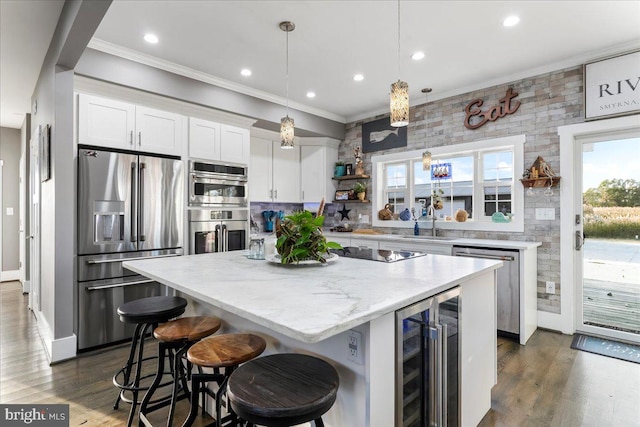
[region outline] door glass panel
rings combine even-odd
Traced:
[[[429,322],[429,309],[402,320],[402,344],[403,348],[402,357],[403,394],[402,405],[402,412],[403,426],[419,427],[426,425],[431,418],[428,394],[429,375],[428,362],[428,340],[425,339]]]
[[[229,230],[228,233],[228,251],[240,250],[244,250],[246,247],[246,234],[244,230],[239,230],[233,231]]]
[[[195,236],[195,254],[218,252],[217,240],[215,230],[210,232],[196,232],[194,238]]]
[[[592,143],[584,143],[582,147],[583,230],[584,242],[582,249],[583,262],[582,301],[582,324],[602,328],[600,333],[606,335],[608,329],[640,335],[640,217],[640,170],[638,166],[640,155],[640,137]]]

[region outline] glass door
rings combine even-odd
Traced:
[[[629,138],[619,139],[600,139],[578,144],[581,156],[582,176],[581,191],[576,192],[582,205],[582,218],[576,218],[582,225],[582,230],[577,230],[575,238],[576,242],[577,270],[582,270],[575,276],[580,284],[577,294],[577,329],[584,332],[621,339],[640,342],[640,166],[638,162],[640,155],[640,135]]]

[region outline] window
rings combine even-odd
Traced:
[[[518,231],[523,228],[523,189],[516,177],[516,170],[523,169],[523,146],[525,139],[524,135],[442,147],[432,148],[432,167],[450,167],[450,174],[440,178],[431,175],[431,171],[424,171],[421,160],[422,151],[396,153],[372,157],[374,180],[374,194],[372,198],[374,205],[379,211],[388,202],[392,211],[397,214],[406,208],[415,208],[415,215],[418,221],[431,222],[432,205],[439,228]],[[374,226],[413,227],[413,221],[394,221],[393,225],[386,221],[380,222],[374,214]],[[508,224],[492,222],[492,215],[497,212],[514,215],[515,220]],[[455,223],[455,211],[462,208],[470,215],[466,223]],[[382,180],[376,177],[377,173],[381,174]]]

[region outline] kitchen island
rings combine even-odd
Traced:
[[[344,258],[323,266],[286,266],[262,260],[248,260],[239,251],[125,262],[124,267],[163,283],[190,300],[188,314],[210,314],[220,316],[225,322],[223,332],[241,330],[262,334],[269,343],[267,353],[291,351],[315,354],[332,362],[340,373],[341,383],[337,402],[326,416],[326,426],[349,427],[353,426],[388,427],[394,425],[395,353],[395,311],[458,286],[461,290],[460,360],[462,425],[476,425],[490,407],[490,390],[496,380],[495,295],[495,270],[503,264],[495,261],[432,255],[391,263],[375,262]],[[355,357],[348,352],[348,331],[357,331],[363,339]]]

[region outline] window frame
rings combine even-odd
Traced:
[[[526,135],[515,135],[447,146],[428,148],[434,158],[451,157],[472,154],[476,160],[485,152],[511,150],[513,154],[513,170],[512,195],[511,199],[513,216],[512,221],[508,223],[493,223],[490,216],[484,216],[484,190],[485,186],[481,161],[474,162],[473,202],[475,218],[463,222],[436,220],[436,229],[520,232],[524,232],[524,188],[519,181],[519,171],[524,171],[524,144],[526,140]],[[415,161],[421,158],[424,149],[372,156],[372,225],[378,227],[414,228],[414,221],[390,220],[378,220],[377,212],[385,206],[385,165],[407,162],[408,168],[406,203],[407,207],[421,208],[415,202],[415,192],[413,165]],[[419,220],[420,228],[430,229],[432,224],[430,220]],[[483,197],[477,198],[480,193]]]

